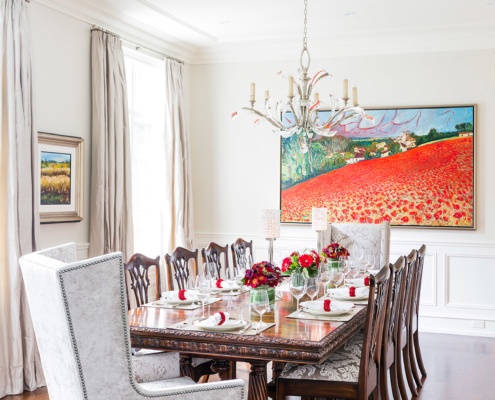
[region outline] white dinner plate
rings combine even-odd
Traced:
[[[346,277],[345,281],[346,285],[350,286],[359,287],[363,287],[365,286],[364,282],[364,278],[351,279],[347,279]]]
[[[302,307],[304,311],[310,314],[318,316],[335,316],[344,314],[350,312],[355,306],[351,303],[341,302],[336,300],[332,300],[330,306],[332,311],[325,311],[323,308],[324,300],[316,300],[314,301],[309,301],[301,302],[300,306]]]
[[[359,301],[363,300],[368,299],[368,295],[360,296],[356,296],[352,297],[348,295],[344,295],[334,294],[330,292],[330,297],[336,299],[346,301]]]
[[[216,331],[220,332],[225,331],[230,331],[238,329],[245,327],[249,321],[241,320],[230,319],[221,325],[203,325],[206,320],[200,321],[195,321],[194,324],[195,326],[204,330],[211,331]]]

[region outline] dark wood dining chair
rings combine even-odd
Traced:
[[[247,264],[249,264],[249,257],[253,258],[253,242],[252,240],[248,242],[241,238],[238,238],[231,246],[233,264],[233,268],[236,274],[239,272],[239,268],[246,269],[252,266]]]
[[[212,242],[206,247],[201,250],[203,264],[205,267],[205,274],[207,270],[207,263],[211,266],[212,270],[209,271],[213,278],[219,279],[220,278],[224,278],[229,267],[229,249],[228,244],[224,246],[221,246],[216,243]]]
[[[167,279],[167,284],[168,290],[180,290],[187,289],[187,284],[190,279],[192,284],[194,284],[194,280],[198,273],[198,249],[192,251],[182,247],[178,247],[170,254],[165,255]]]
[[[413,278],[417,265],[417,250],[412,250],[406,258],[405,273],[406,276],[403,288],[404,290],[402,304],[400,308],[398,324],[396,336],[395,357],[397,376],[397,383],[401,399],[405,400],[409,399],[406,387],[406,382],[413,397],[418,395],[412,374],[410,363],[410,350],[409,352],[410,341],[408,340],[410,327],[412,294],[414,293],[413,282]],[[406,380],[404,379],[405,374]]]
[[[402,367],[395,362],[397,331],[400,310],[403,303],[405,278],[406,278],[405,269],[405,258],[401,255],[394,264],[390,264],[391,276],[391,283],[389,287],[389,301],[390,307],[385,316],[385,329],[382,342],[382,351],[380,367],[380,382],[381,398],[384,400],[389,400],[389,385],[388,378],[390,370],[390,384],[394,399],[400,400],[400,395],[397,383],[397,368]]]
[[[421,289],[424,261],[426,249],[426,245],[424,243],[417,252],[417,260],[415,272],[412,278],[413,282],[413,291],[411,305],[411,310],[409,323],[410,327],[408,331],[409,351],[409,358],[411,365],[411,370],[418,389],[422,387],[423,383],[427,376],[422,357],[419,340],[418,324]],[[421,378],[419,375],[417,365],[421,373]]]
[[[159,299],[161,295],[160,270],[160,257],[158,256],[154,259],[148,257],[139,253],[135,253],[124,266],[125,270],[126,288],[130,288],[134,295],[133,297],[137,308],[151,301]],[[151,285],[149,277],[150,268],[154,268],[155,274],[155,290],[154,297],[150,299],[149,296],[149,289]],[[131,305],[129,293],[128,292],[127,301],[128,309],[131,309]]]
[[[380,395],[379,374],[379,368],[381,356],[381,343],[384,330],[385,314],[389,308],[388,299],[390,280],[390,269],[387,265],[381,269],[377,275],[370,277],[370,291],[364,332],[358,334],[353,337],[323,363],[306,365],[287,363],[277,380],[276,389],[276,400],[283,400],[288,396],[339,398],[367,400],[371,395],[374,400],[378,400]]]

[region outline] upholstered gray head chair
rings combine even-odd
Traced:
[[[129,329],[127,319],[127,305],[122,253],[114,253],[78,262],[75,242],[20,257],[20,262],[49,394],[51,400],[73,400],[86,399],[93,400],[124,399],[198,399],[244,399],[244,383],[241,379],[203,384],[195,384],[189,377],[179,377],[179,355],[175,353],[133,358],[131,354]]]
[[[390,226],[389,222],[384,222],[379,224],[355,223],[334,223],[328,225],[328,230],[323,233],[323,246],[333,243],[338,243],[350,251],[352,257],[352,246],[358,246],[372,254],[375,260],[379,261],[379,265],[376,265],[376,269],[389,265],[390,241]]]

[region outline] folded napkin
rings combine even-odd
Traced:
[[[203,326],[215,326],[222,325],[228,321],[231,315],[227,312],[217,312],[199,324]]]
[[[354,306],[351,302],[346,302],[335,300],[325,299],[323,300],[318,300],[303,302],[301,304],[302,307],[311,310],[318,311],[323,310],[328,311],[343,311],[351,310]],[[326,309],[326,307],[330,307],[329,310]]]
[[[232,282],[226,281],[222,279],[218,279],[214,281],[214,286],[219,289],[237,289],[238,287],[238,286],[236,282]]]
[[[357,288],[352,286],[348,288],[343,288],[331,289],[330,293],[335,295],[345,297],[345,296],[354,297],[361,297],[368,296],[369,294],[369,288],[368,286],[360,287]],[[354,290],[354,294],[353,296],[353,292]]]
[[[162,299],[167,300],[176,301],[180,301],[193,300],[197,298],[195,290],[180,290],[176,291],[162,292]]]

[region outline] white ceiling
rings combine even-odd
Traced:
[[[34,0],[76,17],[114,31],[129,39],[170,54],[192,63],[199,63],[264,59],[294,58],[294,48],[302,45],[304,0],[74,0]],[[480,49],[495,49],[495,0],[308,0],[308,45],[313,57],[453,50]]]

